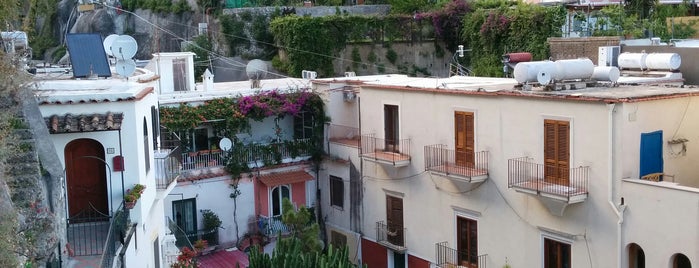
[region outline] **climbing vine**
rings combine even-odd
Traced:
[[[548,37],[561,35],[561,28],[565,21],[565,8],[561,6],[551,6],[547,7],[531,4],[519,3],[514,6],[510,7],[506,3],[494,8],[477,8],[465,16],[462,34],[466,47],[472,49],[470,61],[473,72],[479,76],[503,76],[502,69],[501,56],[506,53],[523,51],[532,53],[535,60],[539,60],[548,58],[549,47],[547,41]]]

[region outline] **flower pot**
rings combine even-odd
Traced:
[[[125,201],[125,208],[128,209],[133,209],[135,207],[136,203],[136,201]]]

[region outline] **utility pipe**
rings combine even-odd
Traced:
[[[623,246],[622,243],[622,229],[624,218],[624,212],[626,208],[626,204],[620,204],[618,207],[614,202],[614,192],[616,159],[615,154],[615,126],[614,115],[616,107],[616,103],[607,104],[608,116],[608,129],[609,133],[608,138],[608,160],[607,162],[609,166],[608,171],[608,202],[612,210],[616,215],[618,219],[617,224],[617,267],[622,267]]]

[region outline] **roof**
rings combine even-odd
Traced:
[[[609,83],[593,83],[582,89],[550,91],[545,91],[541,88],[536,87],[531,90],[524,90],[514,79],[508,78],[473,77],[457,76],[446,78],[428,78],[408,77],[404,75],[382,75],[378,76],[364,76],[314,80],[314,83],[343,83],[361,85],[362,90],[369,89],[425,92],[451,94],[486,96],[499,96],[537,98],[567,99],[571,100],[612,103],[621,102],[630,102],[659,99],[675,98],[691,96],[699,96],[699,86],[631,85],[616,85]]]
[[[220,250],[222,251],[217,251],[198,257],[199,267],[204,268],[223,268],[236,267],[236,265],[240,265],[241,268],[249,267],[249,262],[247,254],[239,250]]]
[[[57,133],[86,132],[98,131],[117,130],[121,128],[123,117],[123,113],[116,113],[106,112],[108,113],[82,114],[75,115],[71,114],[59,115],[52,115],[43,118],[50,133],[56,134]]]
[[[261,182],[269,187],[286,184],[291,184],[308,181],[314,179],[310,174],[303,170],[296,170],[292,171],[280,172],[272,173],[260,176],[259,179]]]
[[[107,77],[111,76],[110,66],[109,65],[100,34],[92,33],[72,33],[66,35],[66,41],[72,66],[73,72],[75,77],[88,77],[94,74],[100,77]]]
[[[310,81],[296,78],[283,78],[279,79],[267,79],[259,81],[261,88],[251,88],[251,81],[218,82],[213,84],[214,88],[205,92],[202,84],[197,84],[195,91],[185,91],[187,92],[178,91],[171,93],[164,93],[159,95],[160,104],[177,104],[185,102],[201,102],[218,98],[222,98],[244,96],[256,94],[262,91],[270,91],[275,90],[286,91],[310,88]]]

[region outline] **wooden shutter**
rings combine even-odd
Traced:
[[[465,267],[474,268],[478,267],[477,231],[477,223],[475,220],[459,217],[457,219],[457,238],[458,264]]]
[[[455,112],[454,118],[455,122],[455,161],[457,165],[464,166],[473,167],[474,165],[474,117],[473,113],[461,112]]]
[[[402,200],[403,199],[387,195],[386,203],[387,205],[387,225],[389,233],[395,233],[395,235],[388,235],[388,241],[395,245],[399,245],[403,246],[403,207]]]
[[[545,181],[562,185],[569,185],[569,155],[570,153],[569,122],[565,121],[551,120],[544,120],[544,167]]]

